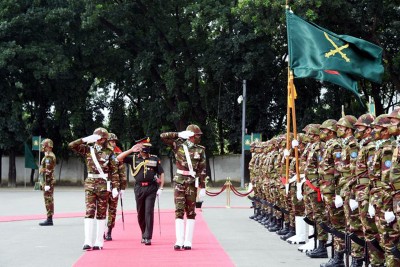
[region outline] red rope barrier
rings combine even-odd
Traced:
[[[246,193],[240,193],[232,184],[230,187],[233,193],[238,196],[242,197],[246,197],[247,196],[251,193],[253,192],[254,188],[252,188],[252,190]]]
[[[223,192],[226,188],[228,186],[224,185],[219,192],[210,192],[206,190],[206,194],[209,196],[213,196],[211,197],[217,196]]]

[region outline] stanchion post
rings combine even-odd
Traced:
[[[230,177],[227,177],[226,184],[225,182],[226,188],[226,193],[227,191],[226,200],[226,208],[230,208],[230,198],[231,184]]]

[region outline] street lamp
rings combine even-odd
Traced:
[[[241,187],[244,188],[245,170],[245,124],[246,104],[246,80],[243,80],[243,94],[239,96],[237,100],[239,104],[243,103],[242,106],[242,140],[241,159]]]

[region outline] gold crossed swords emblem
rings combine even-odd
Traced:
[[[347,62],[350,62],[350,60],[345,53],[344,53],[341,51],[347,48],[348,48],[349,44],[345,44],[345,45],[339,47],[328,35],[328,34],[324,32],[325,37],[332,45],[335,49],[331,49],[329,52],[325,53],[325,57],[328,58],[331,56],[336,55],[334,54],[339,53],[343,59]]]

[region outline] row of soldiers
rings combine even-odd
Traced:
[[[370,114],[365,114],[357,118],[348,114],[337,120],[329,119],[320,124],[309,124],[287,147],[285,134],[264,142],[251,145],[253,156],[249,165],[251,182],[254,187],[254,215],[250,217],[260,222],[271,232],[276,232],[289,243],[304,244],[308,239],[304,222],[311,224],[309,242],[299,248],[312,258],[328,258],[327,247],[332,245],[332,259],[320,266],[349,266],[351,257],[351,266],[377,266],[400,266],[399,236],[400,218],[400,176],[399,135],[400,109],[396,109],[392,112],[375,117]],[[286,171],[286,160],[289,161],[289,172]],[[328,243],[329,233],[333,242]]]

